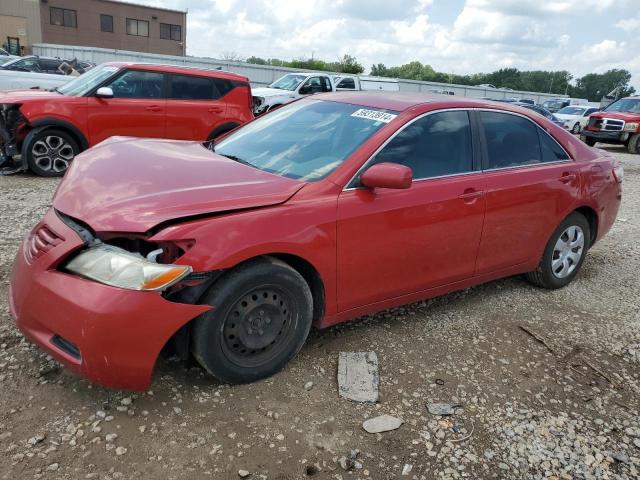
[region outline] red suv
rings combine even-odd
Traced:
[[[117,135],[203,141],[213,139],[252,119],[251,90],[248,78],[222,71],[162,65],[127,63],[106,63],[62,86],[50,91],[42,90],[9,91],[0,94],[0,161],[5,174],[29,169],[40,176],[61,176],[78,153],[112,136]]]

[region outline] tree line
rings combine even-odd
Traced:
[[[632,95],[636,91],[630,84],[632,74],[626,69],[612,69],[600,74],[592,73],[576,78],[567,70],[553,71],[538,70],[530,71],[522,71],[515,68],[503,68],[490,73],[481,73],[462,75],[439,72],[429,65],[416,60],[400,66],[388,67],[381,63],[372,66],[369,74],[376,76],[466,85],[490,84],[500,88],[509,88],[514,90],[549,93],[576,98],[585,98],[595,103],[616,87],[621,87],[621,96]],[[353,74],[362,74],[365,68],[353,56],[345,55],[333,63],[313,58],[287,61],[278,59],[265,59],[253,56],[246,59],[246,63],[287,67],[311,70],[328,71]]]

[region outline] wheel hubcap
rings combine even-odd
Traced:
[[[553,274],[558,278],[565,278],[573,272],[579,263],[584,251],[584,231],[578,226],[570,226],[562,232],[555,245],[551,261]]]
[[[252,364],[259,363],[268,357],[276,356],[288,339],[288,334],[292,329],[292,319],[291,302],[287,293],[275,288],[260,288],[252,291],[243,296],[233,305],[225,321],[223,330],[224,336],[224,348],[228,357],[240,364]]]
[[[53,135],[49,135],[35,142],[32,148],[32,154],[35,164],[43,171],[59,173],[66,171],[75,155],[73,148],[66,140],[61,137]]]

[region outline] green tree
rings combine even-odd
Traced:
[[[577,79],[575,88],[571,91],[573,96],[581,98],[586,98],[590,101],[600,101],[602,97],[617,87],[622,87],[620,96],[628,96],[635,93],[635,89],[629,85],[631,78],[631,74],[628,70],[622,69],[611,69],[601,74],[591,73]]]

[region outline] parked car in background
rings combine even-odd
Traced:
[[[455,92],[451,90],[439,89],[430,89],[426,92],[444,95],[455,95]]]
[[[62,75],[67,75],[66,71],[62,68],[65,64],[70,66],[79,74],[85,73],[96,65],[89,62],[83,61],[79,61],[76,59],[70,60],[66,60],[55,57],[26,56],[24,57],[19,57],[2,64],[0,69],[5,70],[21,72],[31,72]]]
[[[333,76],[333,82],[336,91],[399,91],[399,83],[398,79],[381,77],[346,75],[342,74]]]
[[[78,153],[114,135],[204,141],[213,139],[252,119],[250,86],[247,78],[222,71],[173,66],[133,63],[107,63],[95,68],[66,84],[51,91],[31,90],[0,93],[0,151],[5,163],[7,173],[29,169],[41,176],[62,176]]]
[[[580,105],[576,105],[574,106],[567,106],[561,109],[554,114],[558,118],[564,122],[564,127],[575,134],[579,134],[586,125],[589,117],[592,113],[597,112],[599,108]]]
[[[581,138],[590,146],[594,146],[596,142],[611,144],[620,144],[625,145],[630,153],[640,153],[640,96],[633,96],[620,99],[611,104],[602,110],[592,114],[585,129],[583,130]]]
[[[212,151],[199,144],[164,140],[111,138],[82,155],[60,183],[49,211],[27,236],[16,257],[10,284],[10,310],[23,334],[56,359],[93,382],[113,388],[147,390],[160,350],[177,350],[185,359],[192,356],[204,369],[227,383],[251,382],[275,374],[301,349],[313,324],[321,328],[406,303],[421,300],[519,273],[540,287],[554,289],[568,285],[578,274],[589,249],[606,234],[615,220],[621,200],[622,168],[608,154],[591,148],[537,114],[511,105],[417,93],[341,92],[304,98],[263,116],[224,137]]]
[[[553,99],[550,99],[543,102],[542,106],[551,112],[554,113],[567,106],[574,105],[581,105],[589,103],[587,99],[568,98],[557,98]]]
[[[480,84],[476,86],[478,87],[482,87],[492,89],[496,89],[496,87],[494,85],[490,84]]]
[[[30,56],[28,57],[18,57],[3,63],[0,67],[0,92],[9,90],[38,88],[39,89],[50,89],[62,86],[73,78],[87,71],[93,67],[92,63],[73,60],[66,61],[58,58]]]
[[[519,106],[523,107],[533,111],[543,116],[552,122],[556,125],[564,128],[564,122],[558,118],[553,114],[544,108],[543,107],[528,103],[516,102],[511,105]]]
[[[3,48],[0,48],[0,65],[8,60],[13,59],[20,58],[19,56],[10,54],[8,51]]]
[[[304,96],[335,91],[335,86],[333,78],[330,74],[322,74],[317,72],[307,73],[302,72],[288,74],[278,79],[267,87],[253,88],[253,110],[255,115],[260,115]]]

